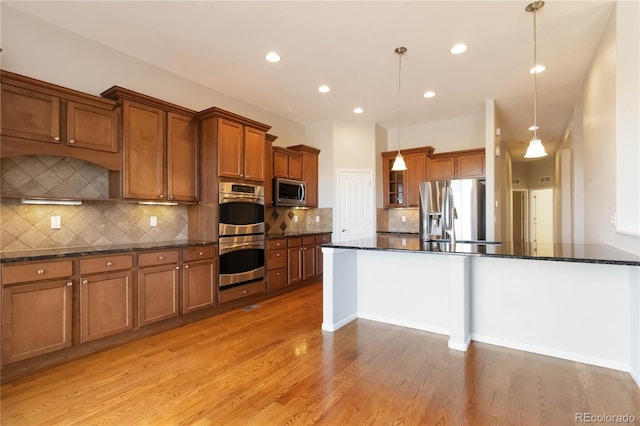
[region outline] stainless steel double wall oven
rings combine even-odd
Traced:
[[[264,279],[265,268],[264,234],[265,230],[264,217],[264,188],[261,186],[243,183],[220,182],[219,189],[219,289],[226,289]]]

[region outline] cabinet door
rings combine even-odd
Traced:
[[[396,207],[405,207],[405,171],[395,171],[391,170],[395,159],[395,154],[392,156],[382,156],[383,166],[383,194],[384,198],[383,205],[385,208]]]
[[[440,180],[455,179],[454,157],[445,157],[443,158],[431,158],[429,162],[428,169],[428,180]]]
[[[185,263],[182,276],[183,302],[183,314],[215,305],[215,267],[213,259],[207,260]]]
[[[178,302],[179,294],[179,271],[180,267],[175,265],[163,265],[163,266],[140,268],[138,271],[138,325],[143,326],[179,315],[179,306]]]
[[[112,109],[106,109],[74,102],[67,102],[67,128],[66,143],[70,146],[108,152],[118,152],[119,148],[119,136],[118,132],[119,120],[118,110]]]
[[[68,280],[51,281],[3,288],[2,295],[2,363],[7,364],[65,348],[70,347],[72,343],[72,283]]]
[[[456,162],[457,178],[479,178],[485,176],[485,156],[483,151],[479,153],[462,154],[456,158]]]
[[[307,207],[318,207],[318,156],[303,151],[302,156],[302,164],[303,174],[302,178],[306,183],[306,195]]]
[[[287,178],[289,177],[289,158],[288,154],[284,151],[275,147],[273,150],[273,168],[272,172],[274,177]]]
[[[33,90],[19,88],[3,83],[1,97],[1,111],[2,135],[50,143],[60,143],[60,98]]]
[[[123,101],[123,198],[152,200],[156,201],[164,199],[165,189],[164,177],[165,173],[164,150],[165,132],[165,112],[160,109],[127,101]]]
[[[323,275],[323,258],[322,247],[319,245],[315,247],[316,253],[316,276],[320,276]]]
[[[303,277],[302,247],[293,247],[288,249],[288,284],[292,284],[301,281]]]
[[[244,129],[242,125],[234,122],[223,119],[218,119],[218,135],[217,139],[218,145],[218,176],[225,177],[240,178],[243,173],[242,164],[244,139]]]
[[[199,166],[197,128],[197,124],[193,117],[184,116],[167,112],[167,196],[170,201],[178,201],[196,202],[198,198],[198,170]]]
[[[83,343],[119,333],[133,329],[133,276],[131,270],[114,273],[84,276],[82,280],[80,290],[80,312],[81,342]]]
[[[288,164],[289,178],[296,180],[302,180],[303,176],[302,169],[302,155],[297,153],[293,153],[288,155]]]
[[[426,168],[427,156],[423,153],[416,153],[414,154],[410,154],[405,156],[407,168],[406,174],[407,178],[407,196],[406,203],[407,207],[418,207],[420,202],[419,197],[419,183],[426,181]]]
[[[265,178],[265,172],[264,161],[266,152],[265,137],[265,132],[254,129],[249,127],[245,127],[244,132],[244,179],[254,181],[263,182]]]
[[[316,274],[316,264],[315,266],[316,258],[316,254],[315,245],[303,247],[302,254],[303,268],[303,273],[302,278],[303,280],[314,277]]]

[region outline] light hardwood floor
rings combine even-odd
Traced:
[[[321,424],[326,425],[415,425],[419,424],[456,425],[512,424],[517,425],[575,425],[576,413],[635,415],[637,425],[640,420],[640,391],[627,373],[476,343],[465,353],[449,350],[445,336],[363,320],[354,321],[333,334],[322,332],[322,286],[315,284],[260,303],[255,309],[233,311],[194,323],[6,383],[1,387],[1,425],[277,425]]]

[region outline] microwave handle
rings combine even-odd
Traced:
[[[299,198],[301,201],[305,201],[306,199],[305,188],[304,184],[301,184],[300,183],[298,192]]]

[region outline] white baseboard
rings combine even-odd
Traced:
[[[465,352],[467,351],[471,341],[471,336],[468,336],[465,342],[455,342],[450,339],[448,342],[448,346],[451,350],[452,349]]]
[[[354,320],[358,317],[357,314],[353,314],[337,322],[331,323],[327,323],[323,322],[321,327],[323,331],[333,332],[337,330],[350,322]]]
[[[472,333],[470,338],[474,341],[500,346],[523,351],[539,354],[572,361],[613,369],[621,371],[630,372],[630,368],[629,364],[622,362],[565,351],[534,345],[526,344],[519,342],[480,335]],[[634,378],[637,384],[639,382]]]
[[[632,366],[629,370],[630,375],[638,386],[639,388],[640,386],[640,372],[634,368]]]
[[[449,329],[447,328],[438,327],[427,324],[410,321],[399,320],[395,318],[391,318],[359,312],[358,312],[356,317],[360,318],[388,324],[411,328],[434,333],[438,334],[449,335]]]

